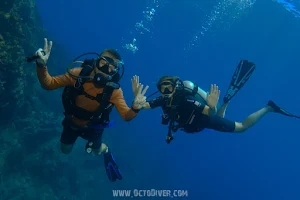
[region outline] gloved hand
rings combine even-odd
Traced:
[[[139,84],[138,88],[133,104],[133,108],[138,110],[142,108],[143,108],[143,107],[146,102],[146,98],[145,94],[149,87],[150,86],[146,86],[142,92],[143,86],[144,85]]]
[[[138,93],[138,90],[140,85],[139,80],[139,76],[136,76],[136,75],[131,79],[132,85],[132,91],[134,95],[134,97],[136,97]]]
[[[218,103],[220,94],[220,90],[219,90],[217,85],[215,84],[211,84],[210,90],[211,91],[207,93],[207,97],[206,101],[208,106],[213,110],[217,108],[216,107]]]
[[[51,52],[52,45],[52,41],[51,40],[48,45],[48,41],[47,38],[44,38],[44,49],[39,48],[36,52],[36,55],[40,57],[36,60],[36,62],[38,65],[38,66],[42,67],[46,66],[47,62]]]

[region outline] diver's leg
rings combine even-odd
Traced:
[[[110,181],[116,181],[117,179],[122,180],[122,175],[111,152],[106,144],[102,143],[102,139],[103,129],[102,130],[98,130],[94,132],[90,138],[89,142],[93,142],[92,148],[94,153],[97,155],[104,155],[104,163],[107,176]]]
[[[243,132],[245,131],[254,125],[266,115],[267,113],[272,112],[275,110],[269,106],[265,106],[265,107],[248,116],[243,122],[235,122],[235,128],[234,132]]]
[[[224,118],[225,117],[225,113],[228,105],[229,103],[228,101],[227,103],[223,103],[221,107],[218,109],[217,116]]]
[[[67,154],[71,153],[73,146],[76,141],[78,137],[78,136],[77,132],[73,130],[67,126],[64,126],[63,131],[61,135],[60,141],[61,143],[60,148],[62,153]]]
[[[95,149],[94,148],[94,153],[97,155],[102,155],[104,153],[108,152],[108,147],[105,143],[101,143],[100,147],[99,147]]]
[[[242,122],[235,122],[221,117],[216,115],[214,116],[206,116],[206,115],[201,118],[201,122],[199,122],[199,126],[200,125],[202,124],[204,128],[207,128],[223,132],[230,132],[241,133],[247,130],[261,120],[264,116],[270,112],[273,112],[285,115],[291,117],[293,117],[300,118],[300,116],[296,116],[291,114],[280,108],[269,102],[265,107],[255,112],[250,115]]]
[[[235,122],[219,116],[217,115],[210,116],[204,115],[203,115],[200,120],[202,120],[197,124],[201,127],[218,131],[223,132],[234,132],[235,128]]]
[[[89,133],[87,133],[91,136],[88,138],[89,142],[93,142],[92,147],[93,152],[97,155],[102,155],[102,154],[107,152],[108,150],[108,146],[104,143],[102,143],[102,137],[104,130],[105,129],[97,129],[99,130],[92,131]]]
[[[205,128],[216,130],[222,132],[232,132],[240,133],[246,131],[246,130],[254,125],[268,113],[274,111],[274,109],[269,106],[267,106],[250,115],[242,122],[237,122],[229,120],[220,116],[215,115],[213,116],[205,116],[201,118],[202,123]]]

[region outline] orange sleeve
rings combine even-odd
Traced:
[[[132,109],[128,107],[127,103],[125,101],[121,87],[120,89],[114,91],[110,100],[111,103],[114,104],[117,110],[123,119],[123,120],[128,121],[129,121],[136,117],[138,115]]]
[[[51,76],[48,72],[48,71],[47,67],[40,68],[42,67],[36,67],[37,73],[38,78],[40,83],[42,87],[43,88],[47,90],[52,90],[70,85],[74,85],[76,81],[77,80],[68,74],[70,73],[66,72],[65,74],[56,76]],[[80,73],[81,69],[82,68],[73,68],[75,69],[71,69],[71,73],[77,76]]]

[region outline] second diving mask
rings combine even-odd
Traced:
[[[175,87],[174,83],[173,83],[169,81],[165,81],[165,82],[160,83],[160,86],[159,91],[163,94],[172,94],[174,91]]]

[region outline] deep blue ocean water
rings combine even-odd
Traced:
[[[180,1],[162,0],[152,1],[148,0],[88,1],[44,1],[38,0],[37,5],[44,27],[48,33],[47,38],[53,41],[53,53],[57,43],[66,50],[68,57],[61,59],[70,61],[77,56],[86,52],[99,52],[108,47],[119,49],[125,63],[125,74],[121,82],[126,100],[130,105],[133,99],[130,80],[133,75],[139,75],[142,83],[150,85],[147,95],[156,91],[155,84],[159,77],[165,75],[177,75],[183,79],[195,81],[203,90],[208,90],[210,84],[215,83],[219,85],[222,96],[226,91],[232,74],[240,59],[248,59],[256,64],[256,70],[249,81],[232,101],[227,111],[227,118],[240,122],[251,113],[263,107],[271,99],[293,113],[300,113],[299,77],[300,49],[300,33],[299,2],[262,0],[258,1],[235,0],[221,1],[194,0]],[[188,190],[188,199],[199,200],[267,200],[299,199],[300,173],[300,141],[299,120],[270,113],[255,126],[243,134],[230,134],[207,130],[193,135],[177,132],[174,141],[169,145],[165,143],[167,127],[161,125],[161,109],[141,111],[136,119],[129,123],[123,122],[115,110],[111,117],[117,121],[117,126],[106,131],[107,144],[112,148],[125,179],[115,183],[101,182],[86,186],[95,190],[95,199],[112,199],[112,189],[177,189]],[[52,75],[65,72],[67,65],[49,66],[49,70]],[[87,154],[74,151],[69,158],[84,160]],[[134,40],[138,50],[134,52],[123,47]],[[141,20],[144,27],[143,32],[135,27]],[[84,141],[77,141],[77,148],[84,148]],[[152,8],[156,9],[153,14],[145,13]],[[94,176],[105,176],[103,170]],[[40,38],[42,48],[44,38]]]

